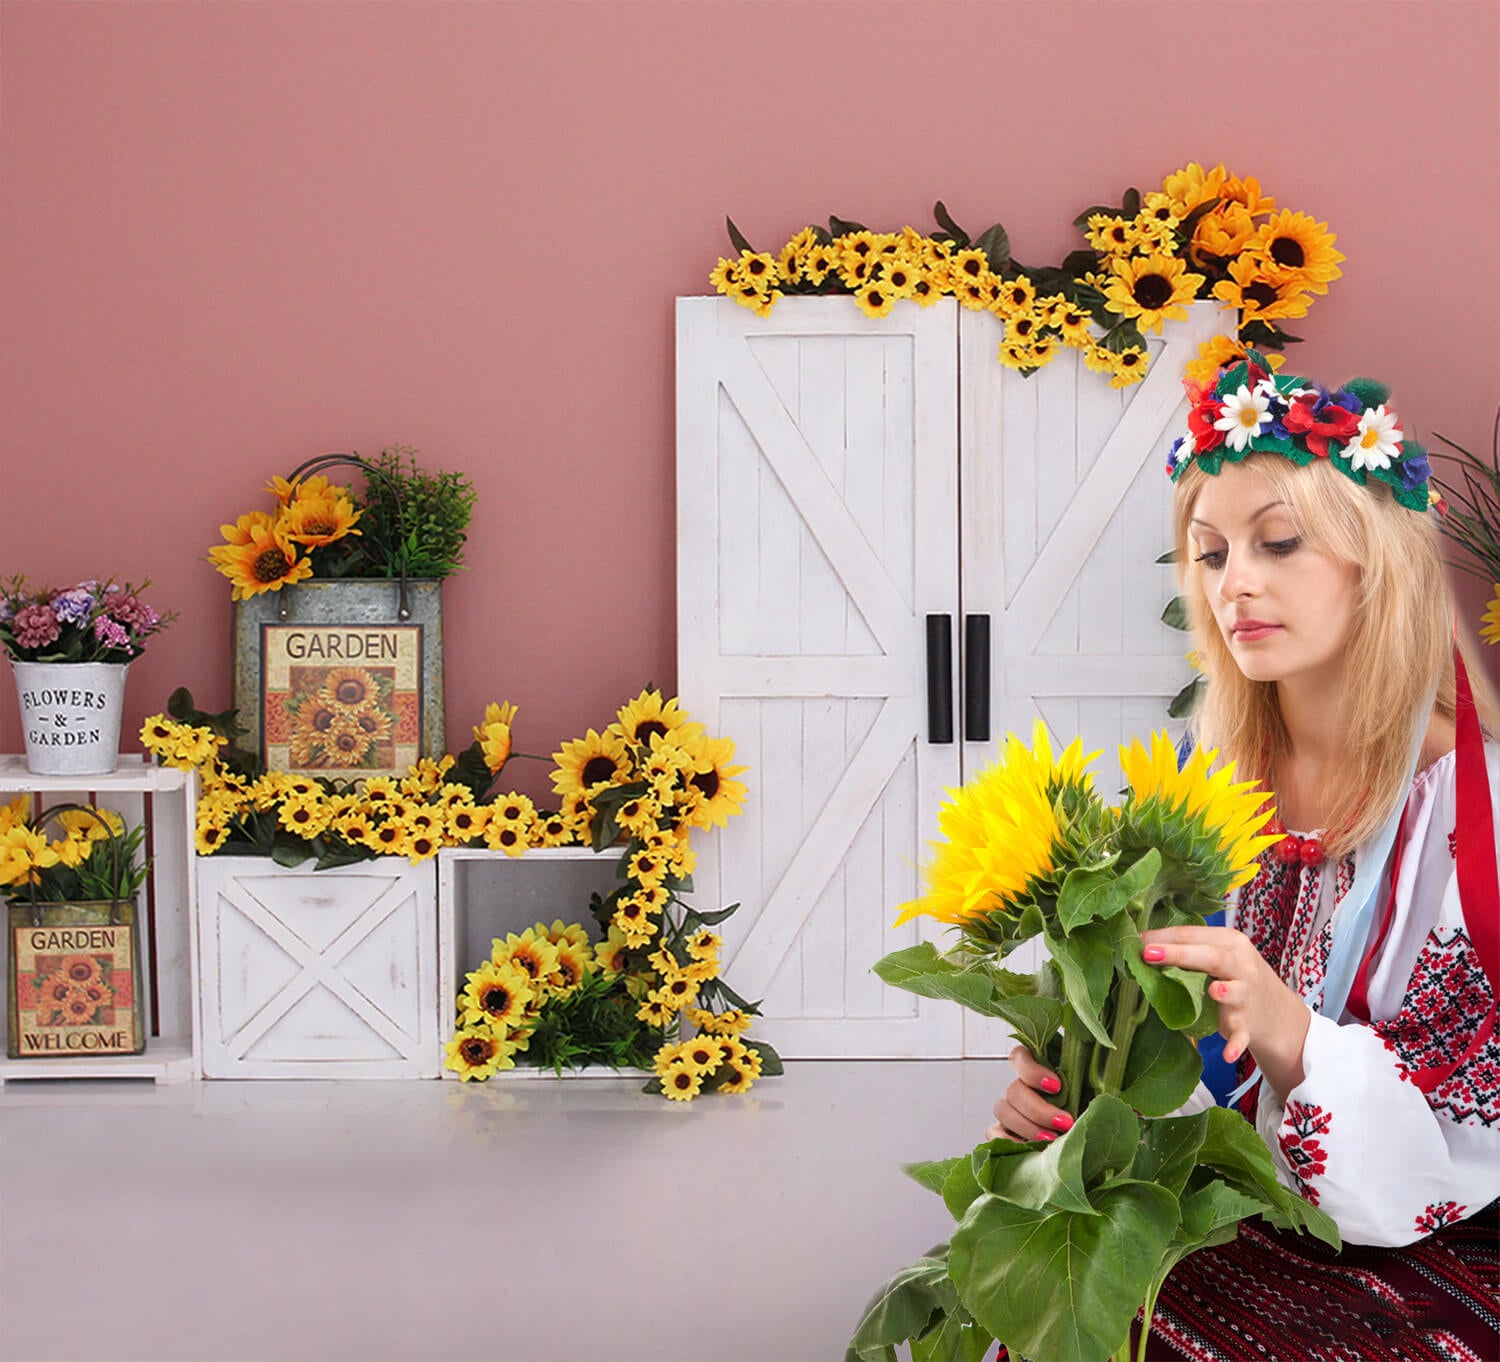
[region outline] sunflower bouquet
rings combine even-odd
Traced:
[[[1034,1362],[1129,1362],[1131,1326],[1145,1307],[1138,1356],[1143,1359],[1156,1295],[1173,1266],[1195,1250],[1234,1238],[1239,1221],[1253,1214],[1339,1244],[1332,1221],[1279,1184],[1269,1152],[1243,1116],[1223,1108],[1173,1117],[1194,1092],[1202,1067],[1193,1042],[1218,1025],[1202,973],[1143,964],[1140,934],[1161,927],[1203,923],[1228,891],[1250,880],[1275,837],[1262,834],[1273,813],[1257,783],[1234,783],[1232,766],[1213,770],[1216,752],[1195,751],[1182,767],[1165,733],[1119,751],[1129,788],[1115,807],[1096,794],[1078,740],[1055,757],[1040,722],[1030,748],[1011,735],[1001,758],[944,805],[925,895],[902,908],[898,922],[925,915],[956,927],[959,940],[945,952],[928,942],[888,955],[875,968],[887,983],[1004,1019],[1031,1053],[1065,1081],[1059,1107],[1076,1119],[1068,1132],[1051,1144],[989,1140],[965,1156],[911,1166],[905,1171],[942,1197],[958,1224],[952,1237],[883,1287],[860,1324],[848,1351],[851,1362],[883,1362],[908,1342],[914,1359],[980,1357],[995,1339]],[[1001,964],[1019,945],[1040,938],[1050,957],[1031,975],[1010,971]]]
[[[32,818],[28,794],[0,806],[0,888],[15,901],[50,903],[133,900],[144,882],[148,867],[140,854],[145,833],[144,826],[128,827],[116,811],[69,805],[58,806]],[[56,836],[49,836],[49,826],[58,829]]]
[[[1305,214],[1277,210],[1274,200],[1261,194],[1258,181],[1189,163],[1144,197],[1132,187],[1118,207],[1091,207],[1074,220],[1089,242],[1055,267],[1027,267],[1013,259],[1008,235],[999,223],[972,239],[952,218],[940,200],[933,210],[940,230],[928,235],[906,226],[898,233],[873,232],[860,223],[831,216],[828,227],[808,225],[775,253],[756,251],[731,220],[727,229],[739,256],[719,260],[709,279],[717,291],[766,317],[782,295],[852,295],[865,315],[882,318],[905,299],[927,307],[949,294],[970,310],[992,312],[1006,324],[998,358],[1028,376],[1069,348],[1081,350],[1086,367],[1109,377],[1111,387],[1125,387],[1143,379],[1149,363],[1144,332],[1160,333],[1163,321],[1184,318],[1189,302],[1210,297],[1240,310],[1238,336],[1219,336],[1204,344],[1193,367],[1205,378],[1250,346],[1275,349],[1294,339],[1279,328],[1282,321],[1306,315],[1311,295],[1325,293],[1344,257],[1333,248],[1334,234]]]
[[[209,560],[232,582],[232,600],[245,599],[313,578],[388,577],[444,578],[459,569],[476,492],[470,482],[456,472],[426,473],[417,464],[417,450],[393,445],[368,464],[353,455],[323,455],[309,461],[289,477],[273,477],[267,488],[277,500],[274,511],[251,511],[220,527],[225,542],[209,550]],[[313,470],[343,463],[365,468],[365,482],[361,494]]]

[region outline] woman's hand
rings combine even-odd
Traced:
[[[1018,1076],[994,1108],[995,1123],[986,1130],[985,1139],[1005,1138],[1025,1143],[1037,1140],[1050,1141],[1073,1126],[1073,1118],[1051,1103],[1063,1091],[1059,1077],[1038,1063],[1024,1046],[1017,1046],[1010,1054],[1009,1059]]]
[[[1310,1008],[1279,977],[1242,932],[1226,927],[1182,926],[1144,932],[1142,958],[1147,964],[1201,971],[1211,977],[1208,994],[1218,1005],[1220,1034],[1225,1038],[1224,1060],[1232,1064],[1248,1049],[1273,1089],[1282,1098],[1303,1081],[1302,1050],[1311,1017]]]

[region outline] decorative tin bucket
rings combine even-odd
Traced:
[[[28,770],[41,775],[95,775],[112,773],[117,767],[124,692],[129,663],[84,662],[76,663],[31,662],[12,660],[23,728]]]
[[[245,747],[259,752],[270,769],[352,780],[379,775],[403,775],[421,756],[438,757],[446,750],[444,704],[442,581],[399,578],[318,578],[235,602],[235,702]],[[378,478],[385,475],[362,459],[324,454],[293,471],[290,482],[337,464],[351,464]]]
[[[8,904],[9,948],[7,1056],[15,1059],[78,1057],[143,1053],[146,1047],[142,1005],[143,978],[136,905],[135,901],[12,903]]]

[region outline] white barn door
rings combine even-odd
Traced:
[[[1152,362],[1142,383],[1115,390],[1070,350],[1027,380],[996,361],[1002,325],[987,312],[961,315],[962,589],[964,615],[989,615],[991,635],[991,740],[963,743],[965,780],[995,758],[997,743],[1011,730],[1029,741],[1035,718],[1045,720],[1056,745],[1081,734],[1087,752],[1103,749],[1093,766],[1097,788],[1110,800],[1122,785],[1117,745],[1166,725],[1169,700],[1188,681],[1187,636],[1160,623],[1161,610],[1176,591],[1171,567],[1153,562],[1171,546],[1170,485],[1164,470],[1167,448],[1185,426],[1186,402],[1180,380],[1203,340],[1236,324],[1216,303],[1197,303],[1186,321],[1165,324],[1163,338],[1147,337]],[[1006,1054],[1014,1043],[1003,1025],[966,1014],[966,1054]],[[1016,958],[1017,969],[1035,968],[1036,951]]]
[[[959,745],[927,742],[926,615],[950,614],[958,626],[957,307],[951,299],[872,321],[848,298],[784,298],[765,319],[723,298],[682,298],[677,307],[679,693],[694,718],[735,741],[750,792],[745,812],[701,843],[694,900],[707,906],[739,900],[743,908],[725,924],[725,978],[742,995],[762,1002],[765,1036],[788,1055],[800,1057],[959,1055],[963,1041],[960,1009],[885,986],[870,971],[879,956],[927,935],[925,922],[892,929],[896,906],[913,896],[943,790],[959,779]]]

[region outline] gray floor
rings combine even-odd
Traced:
[[[744,1096],[670,1105],[626,1080],[338,1083],[219,1082],[157,1087],[131,1081],[23,1081],[0,1087],[0,1358],[5,1362],[280,1362],[555,1362],[837,1362],[866,1300],[883,1280],[951,1230],[943,1205],[898,1172],[901,1162],[954,1155],[978,1142],[1010,1070],[1003,1061],[912,1062],[799,1062]]]

